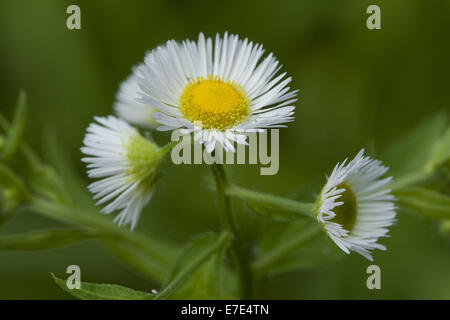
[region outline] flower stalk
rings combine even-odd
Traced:
[[[300,218],[303,217],[314,218],[314,212],[315,204],[311,203],[305,203],[290,199],[270,194],[260,192],[248,189],[240,186],[234,185],[229,185],[226,190],[226,195],[236,197],[246,201],[255,202],[273,206],[287,211],[293,212],[298,214]]]
[[[237,270],[239,281],[241,299],[252,299],[253,283],[253,277],[250,263],[248,246],[243,241],[236,228],[232,214],[230,199],[230,197],[225,193],[229,186],[229,183],[222,165],[220,164],[212,164],[211,167],[214,178],[215,178],[216,186],[220,208],[220,217],[222,228],[230,232],[233,236],[233,242],[231,246],[231,258]]]

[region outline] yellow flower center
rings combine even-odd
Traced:
[[[200,123],[203,129],[211,129],[224,130],[235,126],[249,117],[250,113],[249,100],[244,89],[234,82],[224,81],[218,77],[213,78],[209,75],[207,79],[200,77],[190,82],[185,88],[181,97],[180,110],[187,119],[195,123]]]

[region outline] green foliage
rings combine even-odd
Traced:
[[[10,161],[20,147],[20,146],[25,128],[27,110],[26,93],[20,90],[18,102],[16,107],[13,121],[7,132],[6,140],[2,149],[2,161]]]
[[[54,280],[58,286],[78,299],[85,300],[150,300],[154,298],[154,294],[149,293],[132,289],[118,285],[112,284],[100,284],[84,282],[81,283],[81,289],[71,289],[67,288],[66,281],[58,278],[53,274],[51,274]]]
[[[21,203],[29,201],[30,196],[23,183],[21,180],[14,172],[4,165],[0,163],[0,213],[6,213],[11,212],[15,209],[18,208]]]
[[[37,198],[33,198],[31,209],[45,216],[69,224],[102,231],[105,239],[117,242],[119,244],[125,243],[136,248],[135,252],[128,256],[137,258],[141,254],[146,254],[145,258],[146,262],[136,262],[136,264],[148,263],[150,258],[153,265],[158,265],[157,272],[148,272],[158,277],[155,279],[160,280],[165,277],[165,271],[170,264],[176,251],[172,244],[135,232],[117,226],[106,216],[86,211],[75,207],[57,203]]]
[[[174,299],[230,299],[237,298],[237,284],[235,275],[232,273],[226,264],[226,246],[224,246],[214,254],[201,266],[195,272],[191,277],[172,297]],[[216,240],[217,236],[211,233],[198,236],[187,244],[176,261],[168,281],[172,281],[191,261]]]
[[[127,264],[143,275],[151,279],[157,279],[161,281],[167,277],[167,266],[156,259],[145,250],[129,243],[122,241],[118,241],[114,238],[106,238],[103,242],[122,262]],[[168,248],[169,252],[172,248]]]
[[[426,120],[415,128],[392,143],[390,149],[387,150],[383,157],[384,162],[390,167],[389,173],[395,177],[392,189],[395,190],[408,185],[419,183],[429,177],[435,169],[449,158],[450,154],[450,131],[446,113],[439,113]]]
[[[302,222],[292,222],[288,225],[285,225],[283,229],[279,229],[280,232],[275,234],[274,233],[266,232],[263,240],[262,241],[263,245],[253,264],[253,268],[257,274],[262,275],[271,273],[273,268],[277,266],[279,262],[309,243],[318,236],[321,232],[320,228],[317,223],[306,222]],[[321,252],[317,252],[317,256],[321,256]],[[294,263],[290,262],[291,266]]]
[[[450,159],[450,126],[447,125],[447,129],[432,145],[430,158],[425,168],[426,172],[430,172],[436,169],[436,168]]]
[[[222,278],[223,271],[222,266],[223,251],[229,244],[231,240],[231,234],[226,231],[219,235],[210,234],[203,236],[197,237],[188,244],[178,257],[175,262],[169,277],[167,286],[156,296],[156,299],[166,299],[170,297],[185,285],[193,290],[188,292],[189,297],[183,296],[183,290],[185,295],[188,289],[184,288],[178,298],[184,297],[185,298],[195,298],[204,297],[206,293],[210,297],[222,297],[223,294],[228,295],[222,292],[220,286],[224,280],[229,280]],[[207,274],[200,274],[201,270]],[[200,280],[200,283],[195,282]]]
[[[62,141],[59,134],[54,130],[49,129],[44,132],[44,139],[46,143],[44,145],[44,151],[49,162],[58,174],[63,184],[67,194],[69,194],[71,200],[79,205],[80,207],[90,211],[97,212],[98,209],[95,207],[94,202],[89,192],[86,187],[86,183],[83,179],[80,172],[78,171],[73,158],[71,158],[68,152],[67,147]]]
[[[25,101],[22,95],[13,123],[9,126],[2,118],[2,125],[8,129],[7,141],[14,141],[12,146],[7,142],[2,150],[4,159],[11,159],[12,155],[19,155],[25,159],[24,182],[6,164],[0,164],[0,181],[3,209],[10,210],[25,202],[35,211],[46,216],[81,228],[77,229],[44,230],[0,237],[0,250],[30,251],[48,249],[92,238],[98,238],[123,261],[150,278],[162,281],[166,279],[164,287],[159,294],[155,295],[112,284],[82,283],[82,289],[69,290],[64,281],[53,276],[56,283],[75,297],[81,299],[232,299],[239,298],[240,279],[228,263],[227,253],[234,236],[234,227],[219,234],[210,233],[197,236],[180,251],[169,244],[117,227],[107,218],[98,214],[80,179],[74,171],[70,159],[66,157],[55,137],[50,139],[45,149],[61,176],[54,168],[43,163],[25,143],[21,143],[25,111]],[[257,277],[274,276],[287,272],[318,267],[339,259],[345,255],[324,236],[314,218],[314,205],[229,184],[223,168],[216,168],[216,178],[220,180],[218,191],[227,202],[229,196],[243,200],[254,212],[270,221],[265,227],[251,267]],[[444,116],[440,113],[397,141],[387,153],[386,162],[391,165],[396,179],[393,189],[401,205],[434,219],[450,219],[450,197],[428,187],[426,183],[449,158],[450,131]],[[446,234],[449,229],[447,220],[441,223],[441,233]],[[2,214],[0,218],[0,225],[11,216]],[[224,202],[226,210],[231,208]],[[418,149],[411,153],[413,147]]]
[[[43,164],[38,165],[30,166],[27,175],[27,181],[32,189],[37,193],[45,197],[53,200],[59,202],[70,202],[70,197],[67,193],[63,186],[63,185],[54,169],[48,166]]]
[[[52,230],[35,231],[23,234],[16,234],[16,235],[0,237],[0,250],[8,250],[23,251],[40,250],[52,248],[69,244],[78,241],[94,238],[100,236],[98,232],[93,230],[71,229],[50,229]]]
[[[448,173],[446,176],[444,164],[449,161],[450,155],[450,127],[449,127],[446,113],[439,113],[434,116],[424,121],[413,130],[394,142],[386,154],[386,163],[391,166],[390,174],[394,174],[394,181],[392,189],[399,202],[400,206],[408,208],[431,219],[446,219],[450,218],[450,199],[449,195],[445,194],[445,185],[448,184]],[[436,187],[444,184],[444,188]]]
[[[450,196],[445,195],[423,187],[408,187],[397,191],[395,194],[400,204],[405,206],[429,218],[436,219],[450,219]]]
[[[315,227],[310,222],[302,221],[296,221],[288,223],[270,223],[270,227],[263,233],[258,250],[255,268],[261,275],[274,275],[297,270],[309,269],[321,266],[343,258],[345,255],[329,238],[322,234],[316,237],[314,232],[307,245],[303,245],[302,239],[305,239],[305,234],[310,236],[309,230]],[[275,251],[281,249],[289,249],[287,253],[283,255],[273,263],[263,263],[263,258]]]

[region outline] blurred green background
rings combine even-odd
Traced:
[[[300,89],[295,121],[280,134],[280,172],[274,176],[260,176],[257,166],[236,166],[233,171],[234,180],[246,186],[281,195],[292,195],[308,184],[323,181],[334,165],[366,145],[375,155],[397,137],[411,129],[428,116],[450,106],[449,76],[450,72],[448,31],[449,1],[400,0],[396,1],[298,1],[136,1],[2,0],[0,4],[0,110],[11,119],[19,88],[27,90],[30,111],[25,139],[45,158],[43,133],[49,130],[58,136],[80,173],[84,175],[80,151],[84,131],[94,115],[110,115],[115,92],[120,82],[129,74],[131,66],[140,62],[146,51],[170,39],[196,39],[201,30],[208,36],[228,31],[264,44],[267,53],[273,51],[293,80],[293,87]],[[437,235],[435,222],[401,211],[398,225],[392,228],[391,237],[381,241],[389,248],[387,252],[375,252],[375,261],[382,269],[382,290],[369,291],[366,287],[366,268],[372,263],[355,254],[322,267],[269,278],[264,281],[259,298],[312,299],[450,299],[450,243]],[[76,264],[81,267],[83,281],[114,283],[148,291],[156,286],[124,265],[92,240],[56,249],[34,252],[0,252],[0,299],[71,298],[50,279],[50,271],[64,278],[67,265]],[[143,214],[138,230],[182,244],[194,233],[218,228],[214,198],[204,185],[208,172],[204,166],[169,166],[150,205]],[[22,212],[0,230],[0,236],[59,225],[29,212]],[[381,30],[367,30],[366,25],[366,7],[374,3],[381,7]],[[77,3],[81,8],[81,30],[66,29],[66,7]],[[168,134],[155,134],[160,143],[168,140]],[[247,212],[242,212],[247,220],[258,219]],[[248,223],[246,233],[258,234]]]

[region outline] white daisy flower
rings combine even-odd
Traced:
[[[337,164],[318,198],[317,209],[317,219],[322,225],[332,240],[345,252],[355,251],[372,261],[371,249],[387,250],[385,246],[377,243],[379,238],[387,236],[388,231],[387,227],[391,226],[395,221],[396,212],[394,202],[395,198],[388,187],[393,177],[379,178],[388,171],[387,167],[381,165],[381,161],[371,159],[363,156],[364,150],[363,148],[353,160],[346,164],[347,158],[342,164]]]
[[[89,190],[95,195],[93,199],[98,199],[97,205],[108,203],[101,211],[108,214],[116,210],[120,210],[114,221],[121,225],[130,224],[132,230],[136,226],[142,209],[148,204],[152,196],[158,171],[158,164],[166,151],[145,138],[134,128],[125,122],[113,116],[107,117],[94,117],[97,122],[89,125],[84,140],[84,146],[80,151],[89,156],[82,159],[87,165],[89,177],[101,179],[89,185]]]
[[[247,144],[244,131],[260,131],[267,128],[285,127],[284,123],[292,121],[295,107],[291,105],[296,99],[297,90],[291,92],[288,86],[292,77],[285,77],[287,73],[277,74],[281,67],[278,61],[271,53],[261,61],[264,50],[261,45],[251,42],[247,39],[242,40],[236,35],[225,34],[222,39],[218,34],[214,41],[200,33],[197,43],[189,40],[178,43],[172,40],[148,53],[143,64],[138,68],[139,86],[142,92],[141,102],[157,108],[161,111],[153,114],[154,118],[161,126],[157,129],[163,131],[183,128],[190,132],[199,127],[202,129],[194,135],[194,140],[204,143],[207,151],[212,153],[218,141],[227,151],[236,151],[232,143]]]
[[[137,68],[133,68],[133,72],[120,85],[118,93],[116,95],[116,100],[114,106],[116,114],[121,118],[131,123],[141,127],[151,129],[156,128],[158,124],[156,122],[153,118],[153,114],[157,109],[138,101],[140,96],[138,83]]]

